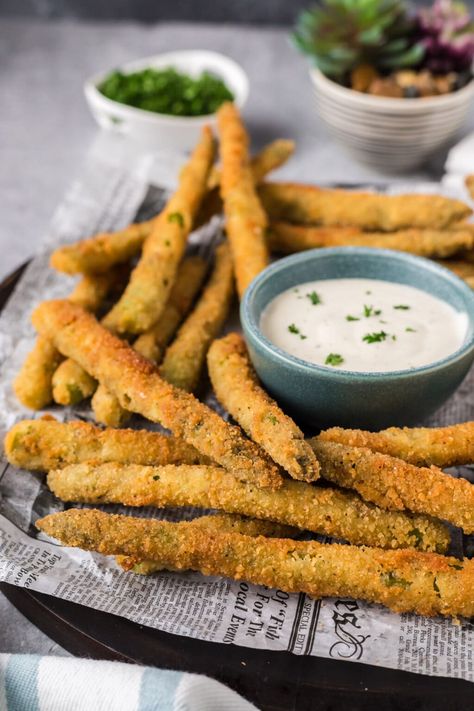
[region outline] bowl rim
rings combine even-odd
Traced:
[[[222,72],[225,80],[229,69],[235,73],[242,85],[240,95],[235,94],[234,102],[241,109],[246,102],[249,92],[249,80],[248,76],[240,64],[230,57],[215,51],[203,49],[187,49],[162,53],[128,61],[109,69],[98,72],[86,79],[83,85],[83,90],[87,100],[101,109],[112,110],[119,115],[133,117],[153,123],[158,122],[169,122],[175,125],[181,124],[186,125],[206,123],[215,119],[216,113],[194,116],[178,116],[150,111],[118,102],[105,96],[99,91],[98,87],[108,74],[115,70],[130,72],[151,66],[157,61],[167,61],[171,63],[179,58],[198,54],[206,56],[218,63],[227,66]]]
[[[392,113],[394,109],[399,113],[417,113],[424,109],[428,110],[435,110],[449,107],[453,104],[462,102],[469,99],[474,92],[474,77],[462,88],[448,94],[430,97],[404,98],[374,96],[357,91],[339,84],[328,77],[317,67],[309,67],[309,72],[312,83],[316,86],[323,87],[339,95],[342,100],[357,104],[362,108],[387,110]]]
[[[305,371],[310,375],[316,375],[341,381],[359,379],[363,381],[390,381],[402,378],[435,373],[463,359],[470,351],[474,351],[474,291],[462,279],[446,268],[423,257],[399,251],[377,248],[348,246],[342,247],[318,248],[283,257],[263,270],[251,283],[245,292],[240,307],[240,318],[245,336],[249,333],[259,344],[268,356],[294,368]],[[463,294],[467,299],[472,301],[473,313],[467,312],[471,333],[470,337],[456,350],[444,358],[422,366],[391,371],[357,371],[346,369],[337,369],[309,362],[286,352],[271,342],[262,332],[254,312],[255,295],[266,281],[276,276],[282,271],[304,263],[315,258],[340,255],[342,252],[349,258],[355,255],[394,260],[413,264],[433,273],[439,277],[450,282],[452,286]],[[423,287],[416,287],[423,291]]]

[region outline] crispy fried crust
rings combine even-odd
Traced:
[[[117,232],[98,234],[70,245],[62,246],[53,252],[50,259],[50,266],[57,270],[68,274],[85,273],[104,273],[114,266],[126,262],[139,253],[145,240],[151,232],[154,220],[130,225],[124,229]]]
[[[474,245],[474,231],[467,229],[438,230],[430,229],[409,229],[386,233],[380,232],[366,233],[351,227],[315,227],[278,222],[272,222],[268,235],[270,250],[287,254],[314,248],[334,246],[363,246],[396,250],[408,252],[419,256],[444,258],[449,257],[465,249],[471,249]]]
[[[113,332],[141,334],[158,321],[164,309],[175,280],[177,270],[185,249],[187,239],[206,189],[208,177],[214,157],[214,140],[210,127],[203,127],[200,140],[190,159],[181,172],[178,189],[171,198],[164,210],[154,222],[152,231],[144,244],[141,257],[121,298],[104,319],[104,325]]]
[[[29,409],[39,410],[47,406],[53,399],[54,389],[53,376],[63,358],[51,342],[43,338],[38,338],[32,350],[28,355],[14,382],[13,387],[18,400]],[[126,272],[123,268],[110,271],[107,275],[93,276],[84,276],[77,284],[69,297],[69,300],[85,309],[96,312],[110,292],[123,282]]]
[[[174,334],[183,318],[189,310],[195,297],[201,286],[207,270],[207,262],[199,256],[193,256],[184,259],[178,270],[176,280],[171,291],[170,296],[165,309],[157,324],[136,339],[133,348],[154,363],[160,362],[165,347]],[[125,424],[131,416],[130,412],[122,408],[117,397],[103,385],[99,385],[93,396],[91,404],[97,421],[106,425],[116,427]]]
[[[48,484],[57,497],[67,501],[90,503],[119,503],[131,506],[193,506],[206,509],[211,508],[273,521],[344,539],[356,544],[365,544],[386,548],[415,547],[421,550],[446,551],[450,538],[447,529],[443,524],[428,517],[386,511],[363,501],[355,494],[326,487],[319,487],[286,479],[278,491],[261,489],[236,479],[222,468],[213,466],[173,466],[151,467],[111,463],[98,466],[90,462],[71,466],[48,473]]]
[[[219,401],[242,427],[249,437],[261,445],[273,459],[279,464],[295,479],[306,481],[313,481],[319,478],[319,465],[310,445],[304,439],[304,435],[291,418],[284,414],[277,404],[259,385],[257,376],[251,364],[244,340],[240,334],[233,333],[213,342],[208,354],[208,369],[212,385]]]
[[[65,406],[72,406],[93,395],[97,387],[97,381],[91,376],[73,359],[67,358],[58,366],[54,373],[52,378],[53,394],[53,398],[56,403]]]
[[[346,226],[369,230],[392,231],[415,228],[444,229],[470,215],[472,210],[465,203],[438,195],[411,194],[407,195],[389,195],[327,189],[322,189],[315,186],[295,183],[268,183],[259,186],[258,193],[264,207],[272,220],[279,220],[305,224],[319,224],[325,226]]]
[[[402,460],[372,451],[366,448],[349,447],[338,443],[312,440],[312,444],[321,465],[321,473],[323,477],[340,486],[354,489],[366,500],[388,509],[405,510],[431,515],[448,521],[453,524],[462,528],[467,533],[474,533],[474,486],[464,479],[458,479],[445,474],[438,468],[417,467]]]
[[[322,432],[316,439],[323,441],[332,441],[354,447],[367,447],[372,450],[399,458],[418,466],[429,466],[433,465],[443,468],[474,462],[474,421],[444,427],[428,428],[424,427],[414,428],[398,428],[394,427],[378,432],[372,432],[334,427]]]
[[[279,487],[283,481],[278,469],[258,446],[245,438],[239,429],[227,423],[212,410],[191,395],[174,387],[162,379],[156,367],[125,343],[102,327],[92,316],[66,301],[50,301],[39,305],[33,315],[33,323],[41,335],[48,337],[53,341],[60,352],[76,360],[88,372],[116,394],[122,406],[168,428],[177,436],[192,444],[202,453],[232,471],[235,476],[255,482],[262,486]]]
[[[193,447],[182,440],[156,432],[126,429],[125,430],[103,429],[81,421],[62,423],[49,416],[36,420],[23,420],[14,425],[7,434],[4,443],[6,456],[11,464],[20,468],[32,470],[45,471],[84,461],[93,461],[97,464],[111,461],[124,464],[134,463],[146,465],[185,464],[209,463],[208,458],[203,456]]]
[[[40,529],[64,544],[111,555],[128,555],[159,560],[163,567],[198,570],[207,575],[220,575],[280,589],[289,593],[304,592],[316,598],[329,596],[355,598],[383,604],[398,612],[416,612],[423,615],[441,615],[472,617],[474,613],[474,561],[409,550],[389,551],[379,549],[263,537],[251,537],[236,533],[210,533],[185,523],[174,523],[107,514],[100,511],[71,509],[42,519],[36,523]]]
[[[257,536],[261,535],[276,538],[291,537],[298,533],[297,529],[268,521],[263,521],[230,514],[215,514],[196,518],[189,522],[188,529],[197,528],[211,533],[230,532],[237,532],[249,536]],[[143,560],[130,556],[116,556],[116,562],[125,570],[131,570],[135,573],[147,575],[164,569],[157,560]]]
[[[217,247],[214,268],[198,302],[194,309],[184,322],[175,339],[167,349],[160,370],[162,376],[170,383],[189,392],[193,392],[198,385],[205,361],[207,352],[212,341],[220,331],[229,312],[234,288],[233,269],[232,258],[228,244],[225,242]]]
[[[249,163],[248,148],[248,137],[237,109],[233,103],[224,103],[217,113],[218,126],[221,142],[220,146],[222,166],[221,185],[221,196],[223,200],[226,223],[226,229],[232,252],[238,293],[241,298],[251,280],[268,265],[269,257],[265,238],[266,216],[255,191],[253,178]]]

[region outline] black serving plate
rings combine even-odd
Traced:
[[[123,618],[33,591],[1,583],[0,589],[13,605],[45,634],[75,656],[128,662],[205,674],[225,683],[251,701],[262,711],[462,711],[466,711],[474,707],[474,687],[466,681],[420,675],[361,664],[293,654],[212,643],[174,635],[136,624]],[[4,307],[26,265],[23,265],[0,284],[0,310]]]

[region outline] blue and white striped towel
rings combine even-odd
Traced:
[[[0,654],[0,711],[257,711],[255,707],[233,691],[216,681],[204,676],[137,666],[124,663],[32,655]]]

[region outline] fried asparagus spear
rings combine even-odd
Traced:
[[[471,249],[474,245],[474,232],[468,228],[464,229],[439,230],[429,229],[409,229],[386,233],[380,232],[366,233],[355,228],[343,227],[317,227],[298,225],[282,222],[273,222],[268,233],[269,246],[274,251],[288,254],[309,249],[334,246],[361,246],[395,250],[408,252],[419,256],[444,258],[460,252],[465,249]]]
[[[85,273],[105,273],[117,264],[125,263],[138,254],[145,240],[153,229],[154,219],[140,223],[132,224],[122,230],[114,232],[98,234],[70,245],[61,246],[52,253],[50,260],[50,266],[57,270],[68,274]]]
[[[322,477],[339,486],[354,489],[366,500],[391,510],[406,510],[438,517],[460,527],[467,533],[474,533],[474,486],[464,479],[451,477],[435,467],[417,467],[402,460],[361,447],[350,447],[337,443],[312,440],[312,446],[320,462]]]
[[[277,404],[259,385],[257,376],[250,361],[244,339],[238,333],[231,333],[221,339],[214,341],[208,353],[208,370],[212,385],[219,401],[252,439],[263,447],[272,458],[279,464],[295,479],[306,481],[313,481],[319,478],[319,464],[310,446],[304,439],[304,435],[291,418],[284,414]]]
[[[353,447],[366,447],[376,452],[396,457],[417,466],[426,467],[433,465],[443,468],[464,464],[474,463],[474,420],[444,427],[430,427],[401,428],[393,427],[377,432],[371,432],[362,430],[334,427],[324,431],[313,441],[331,441]]]
[[[220,148],[222,165],[221,184],[221,196],[223,200],[227,232],[232,252],[238,293],[240,298],[254,277],[267,266],[269,259],[265,236],[267,222],[265,213],[256,194],[248,154],[248,137],[238,111],[233,103],[224,103],[218,111],[217,118],[221,143]]]
[[[160,508],[170,506],[209,508],[277,522],[347,540],[355,544],[365,544],[384,548],[415,547],[421,550],[445,551],[450,541],[448,530],[443,524],[428,517],[384,510],[363,501],[355,493],[288,480],[277,490],[262,489],[235,478],[223,468],[214,466],[166,466],[156,467],[110,463],[100,465],[85,462],[49,472],[48,484],[55,495],[65,501],[94,504],[117,503],[132,506],[152,506]]]
[[[403,229],[415,228],[446,229],[471,214],[471,209],[463,202],[438,195],[411,194],[407,195],[389,195],[317,188],[316,186],[293,183],[268,183],[259,186],[258,193],[264,207],[271,219],[306,224],[319,224],[325,226],[349,226],[369,230],[390,232]]]
[[[229,469],[237,477],[253,481],[262,486],[279,487],[283,480],[276,466],[258,445],[246,439],[239,428],[228,424],[212,410],[191,395],[171,385],[163,380],[155,366],[125,343],[102,327],[91,315],[66,301],[43,302],[33,313],[33,323],[40,334],[51,339],[61,353],[76,360],[83,368],[117,395],[122,406],[168,428],[177,436],[192,444],[203,454]]]
[[[236,532],[249,536],[266,536],[276,538],[291,537],[297,533],[297,529],[268,521],[263,521],[230,514],[216,514],[198,517],[186,523],[190,524],[187,530],[196,528],[211,533]],[[158,561],[144,560],[130,556],[116,556],[116,562],[125,570],[130,570],[139,574],[148,575],[164,569]]]
[[[30,470],[46,471],[85,461],[93,461],[97,464],[111,461],[120,464],[127,464],[131,463],[157,466],[167,464],[188,464],[209,463],[209,459],[200,454],[196,449],[182,440],[156,432],[127,429],[122,430],[110,429],[103,429],[81,421],[60,422],[49,415],[37,420],[23,420],[15,424],[6,435],[4,443],[6,457],[11,464],[20,468]]]
[[[214,158],[214,140],[210,127],[204,127],[198,144],[181,173],[178,188],[171,198],[163,211],[154,221],[152,232],[144,243],[142,255],[121,298],[104,319],[104,325],[113,332],[139,334],[147,330],[157,322],[163,312],[176,276],[177,269],[184,253],[187,239],[206,189],[208,177]]]
[[[289,593],[303,592],[317,598],[329,596],[355,598],[383,604],[398,612],[416,612],[423,615],[438,615],[472,617],[474,613],[474,561],[409,550],[391,551],[342,545],[247,536],[237,533],[212,533],[194,527],[189,523],[174,523],[106,514],[100,510],[72,510],[50,515],[36,522],[41,531],[65,544],[110,555],[136,556],[159,561],[163,567],[198,570],[207,575],[220,575],[280,589]]]
[[[212,341],[220,331],[228,315],[232,298],[234,285],[232,258],[228,244],[224,242],[216,248],[215,264],[210,277],[195,308],[183,323],[175,339],[167,349],[160,370],[162,376],[170,383],[189,392],[193,392],[197,387],[205,361],[207,352]]]
[[[64,359],[49,339],[39,337],[36,341],[34,347],[25,360],[14,382],[13,387],[18,400],[29,409],[39,410],[47,406],[53,400],[53,377],[56,370]],[[97,311],[109,293],[122,283],[125,276],[124,267],[110,271],[108,274],[95,276],[86,275],[77,284],[70,295],[69,300],[85,309],[93,312]]]
[[[294,141],[286,139],[276,139],[263,147],[263,149],[250,159],[250,167],[253,179],[255,183],[261,182],[267,174],[278,168],[286,162],[294,152],[295,146]],[[219,186],[221,178],[221,171],[218,167],[214,167],[211,172],[208,184],[209,191],[212,191]]]
[[[198,256],[193,256],[184,259],[178,270],[176,280],[164,311],[158,322],[135,340],[134,349],[153,362],[159,364],[166,346],[171,339],[182,320],[191,307],[194,299],[201,286],[207,271],[207,261]],[[123,408],[115,394],[103,385],[98,385],[91,402],[96,420],[106,425],[116,427],[125,424],[132,414]]]

